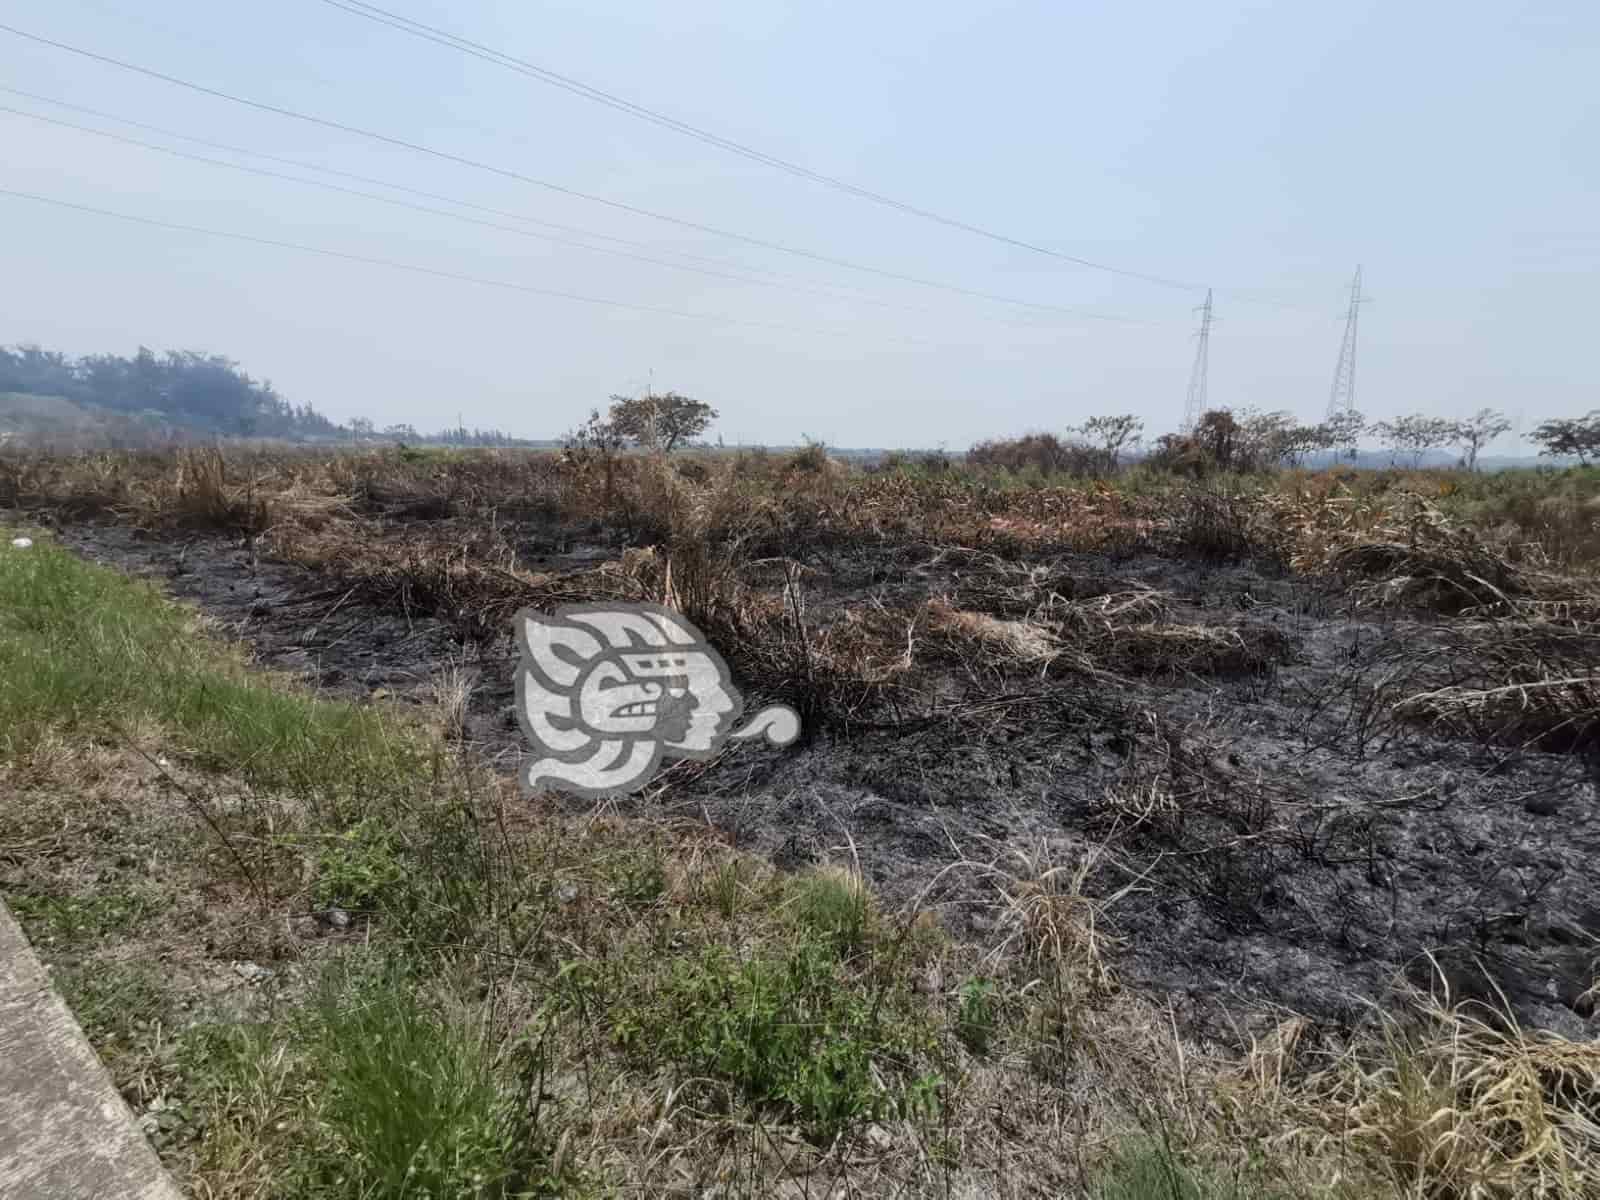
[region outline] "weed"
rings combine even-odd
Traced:
[[[347,909],[372,910],[382,907],[393,891],[409,877],[400,855],[395,832],[369,817],[348,830],[328,839],[318,855],[315,897],[318,907],[324,908],[336,905]]]
[[[708,1076],[725,1081],[750,1102],[787,1111],[814,1136],[825,1141],[852,1122],[906,1114],[926,1100],[926,1083],[918,1087],[905,1068],[928,1046],[928,1033],[898,1005],[879,1004],[873,995],[841,978],[833,946],[810,938],[780,957],[764,951],[742,962],[723,948],[707,948],[699,957],[674,964],[652,1009],[632,1015],[633,1051],[674,1064],[682,1076]]]
[[[961,1041],[973,1054],[981,1056],[988,1053],[997,1031],[999,1002],[999,992],[994,980],[979,976],[967,980],[960,989],[956,1025],[956,1032]]]
[[[871,913],[870,895],[860,875],[848,869],[822,868],[798,876],[790,883],[788,901],[792,918],[800,928],[829,945],[841,956],[851,956],[865,944]]]
[[[611,863],[614,895],[628,906],[643,907],[656,903],[666,893],[667,885],[665,862],[659,846],[652,844],[648,846],[620,853]]]
[[[731,921],[737,916],[743,887],[741,865],[738,859],[728,859],[719,864],[710,877],[709,892],[716,911],[725,920]]]

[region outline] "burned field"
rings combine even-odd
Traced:
[[[1101,489],[1003,489],[964,480],[848,475],[819,462],[578,462],[534,457],[409,461],[389,453],[328,461],[127,463],[94,482],[36,467],[12,477],[10,501],[90,559],[153,577],[249,644],[260,660],[340,697],[446,706],[463,749],[509,775],[525,749],[512,706],[515,610],[608,599],[664,602],[685,612],[725,654],[749,708],[780,699],[801,712],[806,734],[789,750],[734,744],[714,762],[673,765],[645,793],[608,804],[623,815],[694,820],[784,869],[853,861],[887,906],[932,909],[953,936],[981,945],[1006,938],[989,877],[1017,861],[1093,902],[1119,979],[1173,1003],[1180,1023],[1219,1037],[1293,1013],[1347,1028],[1400,980],[1510,1007],[1524,1023],[1580,1039],[1593,1036],[1600,926],[1600,592],[1539,559],[1447,521],[1415,495],[1351,502],[1327,479],[1302,496],[1189,486],[1142,498]]]

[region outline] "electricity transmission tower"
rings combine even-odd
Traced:
[[[1360,304],[1365,302],[1361,296],[1362,272],[1358,265],[1351,287],[1351,295],[1340,353],[1332,385],[1327,413],[1328,420],[1355,410],[1357,341]]]
[[[1193,431],[1207,408],[1208,398],[1209,339],[1212,321],[1212,291],[1208,289],[1206,301],[1200,308],[1201,318],[1196,354],[1189,381],[1185,413],[1182,431],[1186,433]]]

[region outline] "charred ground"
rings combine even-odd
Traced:
[[[566,463],[553,458],[405,460],[377,454],[336,464],[188,459],[186,479],[153,462],[127,462],[93,487],[39,467],[12,479],[13,501],[92,559],[153,576],[247,642],[262,661],[347,698],[438,701],[441,687],[458,691],[462,742],[509,774],[524,749],[512,710],[514,610],[602,599],[650,599],[678,606],[722,648],[750,705],[780,698],[801,710],[808,733],[789,751],[738,746],[710,764],[680,764],[616,811],[687,815],[784,869],[852,858],[887,903],[931,906],[954,936],[982,943],[1004,938],[984,869],[1021,855],[1075,864],[1085,894],[1102,903],[1120,977],[1174,1003],[1187,1026],[1219,1037],[1290,1011],[1347,1029],[1402,976],[1435,987],[1440,970],[1457,998],[1505,998],[1524,1022],[1578,1038],[1592,1035],[1600,906],[1593,887],[1600,844],[1596,757],[1600,648],[1593,588],[1528,548],[1450,520],[1403,482],[1377,496],[1328,476],[1285,487],[1193,485],[1152,494],[841,473],[826,463]]]

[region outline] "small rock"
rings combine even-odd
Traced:
[[[233,969],[239,977],[249,983],[259,983],[271,978],[274,973],[269,969],[262,967],[255,963],[246,961],[234,963]]]
[[[317,914],[319,921],[336,930],[345,930],[352,924],[352,918],[349,912],[338,907],[333,907]]]
[[[1523,807],[1529,814],[1539,816],[1552,816],[1557,814],[1561,807],[1559,800],[1552,796],[1546,795],[1532,797],[1525,801]]]

